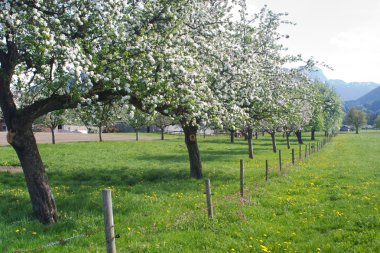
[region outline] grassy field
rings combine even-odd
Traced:
[[[278,155],[271,152],[270,140],[267,135],[254,142],[255,159],[248,160],[246,141],[238,140],[233,144],[228,143],[228,136],[199,138],[205,178],[211,178],[215,218],[211,221],[207,217],[203,180],[190,179],[188,175],[188,159],[183,137],[173,137],[169,140],[90,143],[45,144],[39,146],[48,174],[59,212],[59,223],[54,225],[42,225],[32,218],[29,197],[22,174],[0,173],[0,252],[30,252],[33,248],[76,235],[86,235],[65,243],[47,248],[41,252],[105,252],[101,191],[105,188],[112,188],[116,232],[121,236],[116,241],[118,252],[380,252],[379,219],[380,167],[380,133],[341,134],[319,152],[290,166],[291,158],[290,151],[286,149],[284,140],[279,135],[278,143],[287,166],[281,174],[278,170]],[[17,165],[17,158],[10,147],[0,147],[0,164]],[[244,199],[239,197],[239,159],[245,159],[245,177],[246,195]],[[265,159],[269,159],[270,181],[265,183]],[[293,139],[292,144],[298,157],[298,146]]]

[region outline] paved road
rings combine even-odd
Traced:
[[[98,134],[92,134],[70,133],[56,133],[55,135],[56,139],[56,143],[68,142],[87,141],[98,141]],[[108,134],[103,134],[102,136],[104,141],[111,140],[135,140],[135,136],[124,135]],[[51,134],[44,132],[38,132],[34,134],[38,143],[51,143]],[[0,145],[8,145],[6,138],[6,132],[0,132]],[[151,135],[153,136],[140,136],[139,139],[142,140],[149,140],[158,139],[161,137]]]

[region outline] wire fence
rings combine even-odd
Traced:
[[[60,239],[35,247],[28,249],[18,249],[12,252],[15,253],[34,252],[46,249],[56,245],[61,245],[72,241],[79,238],[91,237],[97,235],[102,232],[105,233],[105,240],[103,241],[106,245],[107,253],[116,253],[116,245],[115,240],[121,236],[114,231],[115,227],[113,220],[112,202],[111,191],[112,190],[106,189],[102,191],[103,199],[104,227],[99,229],[65,238]],[[299,155],[296,159],[294,149],[292,151],[292,161],[284,164],[281,157],[281,150],[279,153],[279,166],[271,167],[268,166],[268,160],[266,160],[265,172],[265,180],[268,181],[269,171],[273,171],[274,169],[279,168],[280,172],[284,169],[294,166],[296,160],[300,161],[319,151],[327,144],[332,141],[333,137],[336,137],[336,134],[325,138],[321,141],[313,144],[305,145],[305,157],[301,153],[301,145],[299,148]],[[211,184],[210,179],[205,179],[205,191],[207,207],[202,209],[205,212],[207,212],[209,218],[213,220],[214,214],[213,210],[215,206],[212,202]],[[243,204],[250,201],[244,197],[244,164],[243,160],[240,160],[240,202]],[[126,222],[121,222],[121,224],[126,224]]]

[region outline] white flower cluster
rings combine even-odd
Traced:
[[[16,46],[19,57],[15,65],[16,77],[12,77],[14,90],[22,100],[24,106],[55,94],[68,94],[78,99],[79,107],[86,105],[97,106],[100,102],[98,97],[89,94],[107,91],[118,94],[125,104],[133,97],[147,111],[154,109],[172,117],[186,125],[210,124],[221,125],[248,125],[252,127],[280,127],[290,120],[298,117],[298,121],[309,122],[313,111],[312,103],[308,104],[307,99],[298,99],[298,95],[306,93],[310,84],[291,70],[285,70],[284,63],[299,60],[298,56],[284,56],[284,49],[280,42],[283,37],[278,31],[283,15],[274,13],[264,8],[252,17],[247,14],[245,1],[218,0],[214,1],[184,0],[177,1],[69,0],[8,1],[0,1],[0,51],[7,54],[11,44]],[[232,15],[237,8],[240,20]],[[291,113],[297,117],[287,117]]]

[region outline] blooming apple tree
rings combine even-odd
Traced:
[[[56,205],[49,186],[48,180],[32,131],[32,124],[35,119],[52,111],[68,108],[74,108],[85,99],[104,101],[114,99],[121,96],[127,96],[130,102],[140,106],[143,97],[131,93],[130,84],[135,82],[140,73],[140,69],[144,67],[140,59],[144,58],[156,37],[164,38],[175,29],[176,17],[190,4],[185,1],[133,1],[111,0],[98,1],[88,0],[68,0],[64,1],[42,0],[28,1],[18,0],[10,1],[0,1],[0,105],[8,131],[7,140],[15,150],[22,166],[30,195],[34,214],[43,223],[54,223],[57,219]]]

